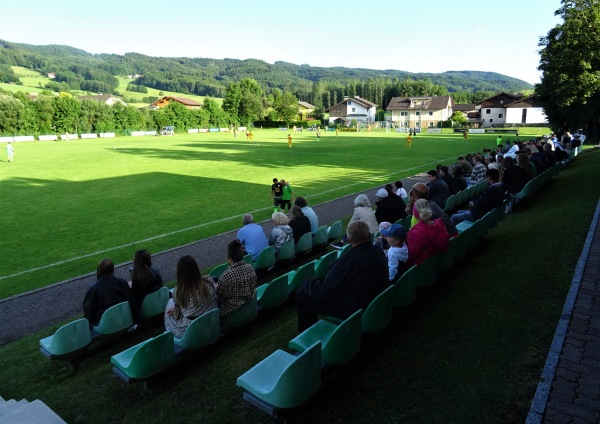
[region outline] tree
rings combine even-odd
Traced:
[[[466,125],[468,121],[467,120],[463,113],[462,113],[458,111],[454,111],[450,119],[453,123],[459,125],[457,126],[462,126]]]
[[[536,86],[535,90],[552,126],[557,129],[567,129],[586,128],[590,136],[597,137],[600,117],[600,3],[596,0],[562,0],[561,8],[554,13],[562,17],[563,23],[552,28],[545,37],[540,38],[540,64],[538,68],[542,73],[541,83]]]
[[[277,119],[283,121],[288,125],[295,120],[298,112],[298,101],[294,94],[288,91],[283,91],[276,89],[273,96],[273,108],[276,113]]]
[[[232,123],[236,124],[240,123],[245,125],[249,125],[253,121],[264,118],[263,97],[263,91],[258,82],[250,78],[246,78],[237,83],[233,83],[228,86],[223,103],[223,109],[228,113],[232,120]]]

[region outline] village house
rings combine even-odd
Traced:
[[[298,121],[304,121],[308,120],[310,114],[314,111],[316,107],[313,105],[309,103],[302,101],[298,101]]]
[[[347,125],[353,121],[368,124],[374,122],[376,119],[376,110],[377,106],[373,103],[357,96],[351,97],[345,97],[344,100],[330,107],[328,111],[329,113],[329,122],[331,123]]]
[[[448,120],[452,116],[454,103],[453,99],[449,96],[416,96],[414,97],[393,97],[388,104],[386,111],[391,112],[390,121],[399,128],[434,128],[438,127],[440,122]]]
[[[172,101],[177,102],[183,105],[188,109],[196,110],[197,109],[201,109],[202,104],[194,100],[182,97],[166,96],[152,103],[150,106],[151,109],[159,109],[168,105]]]

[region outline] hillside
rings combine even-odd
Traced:
[[[532,85],[527,82],[493,72],[455,71],[440,73],[413,73],[390,69],[382,70],[336,67],[327,68],[281,62],[269,63],[254,59],[241,60],[229,59],[152,57],[136,53],[117,54],[93,54],[67,46],[52,45],[42,46],[15,43],[0,40],[0,82],[19,82],[10,67],[17,66],[37,71],[45,75],[50,72],[57,73],[57,78],[48,84],[48,88],[57,91],[81,90],[95,92],[118,92],[123,95],[123,86],[116,77],[138,74],[142,76],[131,82],[143,88],[220,98],[224,97],[228,84],[247,78],[255,79],[268,93],[275,89],[292,91],[299,99],[319,104],[326,108],[334,104],[345,95],[359,95],[385,107],[390,97],[396,95],[439,95],[452,94],[458,102],[471,100],[469,94],[503,91],[514,92],[532,89]]]

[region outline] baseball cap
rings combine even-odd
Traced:
[[[396,238],[400,240],[404,240],[406,237],[406,231],[403,225],[397,224],[393,224],[392,226],[386,229],[381,230],[381,234],[385,236],[390,236]]]
[[[376,196],[379,198],[383,198],[388,197],[388,192],[384,189],[382,188],[377,191]]]

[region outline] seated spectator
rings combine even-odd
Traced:
[[[85,294],[83,302],[83,308],[84,316],[92,326],[98,325],[103,314],[106,310],[115,305],[126,301],[130,304],[132,311],[134,317],[138,317],[139,313],[133,300],[131,289],[128,284],[124,279],[114,276],[114,264],[111,259],[106,258],[101,260],[97,267],[97,282],[92,285]]]
[[[429,198],[432,201],[442,208],[444,208],[447,199],[450,195],[450,190],[447,184],[441,179],[440,179],[436,170],[431,170],[427,172],[428,176]]]
[[[244,304],[256,297],[256,290],[257,276],[253,267],[243,260],[244,254],[243,247],[238,240],[233,240],[228,245],[228,256],[229,268],[222,274],[217,283],[217,296],[221,319],[228,316]]]
[[[492,154],[487,157],[486,158],[486,162],[488,170],[490,169],[494,169],[498,170],[498,165],[496,161],[496,155],[494,154]]]
[[[269,245],[273,245],[275,248],[275,252],[278,252],[283,244],[284,243],[293,238],[293,231],[289,224],[288,218],[285,213],[281,212],[276,212],[272,214],[273,222],[275,226],[274,227],[269,238],[268,243]]]
[[[385,221],[379,224],[379,236],[375,238],[373,244],[378,247],[385,251],[387,251],[390,247],[385,237],[381,235],[381,233],[384,229],[388,229],[393,225],[389,222]]]
[[[333,316],[344,320],[359,309],[365,310],[372,300],[389,285],[387,263],[384,253],[370,242],[370,229],[364,221],[354,221],[349,224],[347,230],[347,238],[352,247],[348,252],[330,266],[328,273],[324,279],[312,279],[306,280],[296,294],[296,302],[298,314],[298,331],[302,332],[318,321],[318,314]]]
[[[213,278],[209,276],[203,277],[200,272],[197,262],[192,256],[187,255],[180,258],[177,264],[176,279],[176,285],[173,291],[173,296],[168,302],[165,311],[164,319],[165,329],[172,332],[175,338],[181,338],[192,321],[201,315],[217,307],[217,301],[215,285]]]
[[[513,159],[514,160],[516,160],[517,153],[520,149],[519,143],[517,141],[513,141],[513,146],[504,154],[504,158],[509,157]]]
[[[441,219],[432,220],[432,211],[429,202],[424,199],[420,199],[415,202],[415,206],[418,222],[412,227],[408,233],[407,241],[408,249],[408,265],[420,265],[428,258],[434,255],[447,251],[449,240],[449,235]]]
[[[398,279],[406,270],[406,263],[408,259],[408,249],[406,245],[406,230],[402,225],[394,224],[388,228],[381,231],[381,233],[385,238],[390,247],[386,252],[388,263],[389,279],[392,283]]]
[[[556,165],[557,160],[555,155],[553,151],[551,143],[546,143],[543,148],[543,150],[540,155],[543,163],[546,169],[550,168]]]
[[[403,185],[402,181],[398,180],[394,182],[394,185],[396,194],[403,199],[405,199],[409,196],[408,195],[406,191],[403,187]]]
[[[473,159],[475,164],[475,165],[471,174],[470,179],[472,185],[476,184],[486,179],[486,175],[487,169],[483,162],[483,158],[479,155],[475,155]]]
[[[503,163],[502,177],[502,181],[504,188],[508,194],[515,194],[521,191],[527,182],[527,178],[525,174],[521,168],[515,165],[513,159],[509,156],[505,156]]]
[[[362,221],[366,223],[371,233],[376,233],[378,230],[378,223],[374,212],[371,207],[371,204],[368,198],[365,194],[359,194],[354,201],[354,211],[352,216],[349,222],[349,224],[356,221]]]
[[[244,247],[247,254],[252,254],[254,261],[263,249],[269,246],[269,244],[262,227],[254,223],[253,216],[250,214],[245,214],[243,218],[243,227],[237,232],[237,237]]]
[[[460,210],[451,216],[451,222],[455,225],[463,221],[467,221],[474,222],[495,208],[501,206],[504,199],[504,191],[502,185],[499,181],[499,172],[495,169],[491,169],[487,171],[487,179],[489,186],[484,190],[480,196],[476,196],[473,200],[473,205],[470,210]]]
[[[442,180],[446,183],[450,191],[450,195],[456,194],[459,190],[457,186],[456,182],[454,178],[449,172],[448,166],[442,165],[439,170],[439,175]],[[444,207],[444,205],[441,206]]]
[[[417,213],[414,206],[416,201],[420,199],[428,200],[429,194],[428,187],[423,183],[416,183],[409,194],[410,198],[410,205],[413,215],[411,222],[411,227],[418,222]],[[433,214],[432,219],[442,219],[447,230],[451,238],[459,233],[456,228],[452,223],[450,218],[442,208],[433,201],[428,201]]]
[[[467,162],[463,156],[459,156],[457,160],[458,160],[458,166],[462,167],[463,172],[463,176],[468,177],[471,173],[473,169],[473,167],[468,161]]]
[[[468,186],[466,179],[463,174],[463,168],[460,166],[454,166],[452,171],[455,182],[458,190],[461,191],[465,190]]]
[[[310,223],[309,218],[304,215],[301,208],[295,204],[290,210],[291,218],[289,222],[289,226],[291,227],[293,234],[294,241],[296,244],[302,236],[307,233],[311,233],[311,227]]]
[[[405,217],[406,213],[405,208],[406,206],[403,200],[394,193],[392,198],[386,189],[379,189],[376,195],[379,200],[376,203],[375,217],[378,223],[386,221],[393,223]]]
[[[303,213],[310,221],[311,231],[313,234],[317,232],[319,227],[318,218],[316,214],[312,208],[308,206],[306,199],[302,197],[297,197],[294,204],[300,207]]]
[[[152,267],[151,256],[147,250],[137,250],[134,256],[131,285],[133,300],[137,310],[141,312],[141,308],[144,298],[149,294],[154,292],[163,286],[163,282],[161,274],[157,269]]]
[[[517,166],[520,167],[524,174],[527,182],[533,179],[536,175],[535,166],[531,164],[528,157],[526,153],[520,153],[517,157]]]

